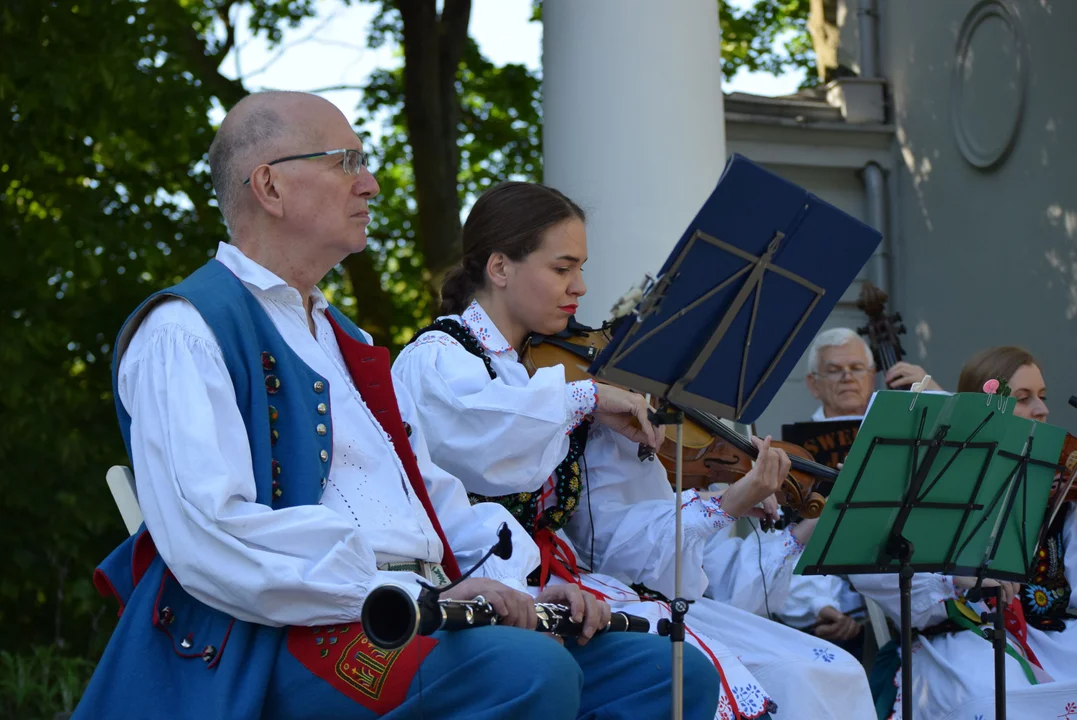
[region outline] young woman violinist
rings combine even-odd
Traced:
[[[668,618],[668,605],[640,598],[672,596],[674,572],[674,497],[661,464],[638,459],[638,443],[657,446],[658,431],[646,421],[646,406],[638,395],[591,381],[566,383],[563,366],[540,368],[531,377],[519,359],[531,333],[554,334],[564,329],[586,290],[581,271],[588,253],[583,210],[559,192],[538,184],[504,182],[479,198],[464,225],[464,259],[445,279],[442,294],[444,316],[417,336],[394,363],[394,375],[415,398],[435,462],[461,479],[474,498],[502,502],[533,535],[544,553],[534,583],[576,582],[618,608],[631,604],[633,614]],[[751,472],[720,495],[692,490],[684,492],[683,595],[694,602],[687,618],[689,640],[709,652],[724,676],[720,717],[761,717],[775,699],[790,717],[870,718],[874,712],[863,669],[850,655],[825,642],[703,596],[715,579],[760,582],[759,573],[788,577],[807,532],[786,531],[755,554],[735,553],[720,531],[775,492],[790,465],[784,453],[769,448],[769,439],[754,439],[760,458]],[[769,592],[781,593],[779,580]]]
[[[1077,578],[1077,514],[1070,503],[1065,503],[1050,527],[1041,549],[1042,559],[1030,584],[984,580],[984,585],[1001,586],[1004,604],[1011,604],[1006,621],[1010,644],[1006,660],[1007,716],[1017,718],[1077,717],[1077,630],[1077,596],[1071,593],[1072,581]],[[924,573],[914,575],[912,594],[913,623],[920,636],[913,641],[914,718],[988,718],[994,716],[993,647],[977,630],[971,614],[959,612],[965,606],[980,614],[988,609],[984,603],[966,603],[964,594],[976,583],[974,578]],[[970,358],[960,373],[957,392],[980,393],[988,379],[1007,379],[1015,403],[1013,415],[1041,422],[1047,420],[1046,389],[1041,369],[1031,354],[1016,346],[990,348]],[[879,602],[896,623],[900,617],[900,599],[895,575],[851,576],[857,591]],[[901,675],[899,666],[893,682],[897,690],[890,717],[900,718],[904,693],[900,687]]]

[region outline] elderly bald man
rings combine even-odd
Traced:
[[[114,388],[120,427],[133,465],[144,526],[108,557],[94,575],[98,591],[117,598],[123,613],[75,717],[358,718],[414,716],[488,718],[660,717],[668,713],[671,681],[669,642],[645,634],[602,634],[563,646],[535,631],[534,599],[526,591],[526,577],[538,565],[538,549],[503,507],[493,504],[470,505],[460,482],[432,464],[407,393],[392,385],[387,353],[329,303],[316,285],[333,266],[366,246],[371,200],[379,191],[360,142],[342,113],[325,100],[301,93],[271,93],[247,97],[228,113],[209,151],[212,179],[232,242],[219,244],[215,258],[178,285],[149,297],[126,321],[115,345]],[[374,586],[395,582],[417,597],[420,580],[443,585],[480,560],[503,522],[514,530],[510,559],[492,558],[444,598],[486,597],[503,617],[503,625],[418,638],[397,652],[380,652],[371,646],[358,619],[365,599]],[[720,679],[698,651],[685,647],[686,717],[713,718]],[[539,599],[570,604],[590,632],[609,619],[609,607],[571,584],[540,593]]]

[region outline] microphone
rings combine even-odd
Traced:
[[[458,585],[470,576],[493,555],[506,560],[511,558],[512,553],[511,530],[504,521],[498,530],[498,540],[476,564],[456,580],[448,585],[437,588],[423,581],[418,582],[424,589],[423,597],[430,603],[437,603],[440,593],[450,590]]]
[[[511,558],[513,549],[511,539],[512,534],[506,523],[502,523],[498,531],[498,540],[491,550],[492,553],[503,560],[507,560]]]

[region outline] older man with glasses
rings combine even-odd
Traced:
[[[809,350],[809,372],[806,378],[807,387],[821,405],[810,419],[814,421],[862,418],[875,389],[876,369],[869,347],[861,336],[849,328],[834,328],[818,334]],[[889,369],[885,378],[886,386],[892,388],[904,387],[922,380],[926,374],[923,368],[906,362],[899,362]],[[932,380],[927,389],[942,390]]]

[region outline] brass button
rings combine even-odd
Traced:
[[[202,659],[207,663],[211,662],[217,654],[216,648],[208,644],[203,650]]]
[[[321,486],[324,490],[327,484],[327,478],[323,477],[320,482]]]
[[[314,383],[313,388],[316,393],[321,393],[324,391],[325,387],[324,383],[319,380]]]
[[[327,412],[327,407],[325,403],[319,403],[317,406],[317,410],[319,414],[325,415]]]
[[[327,434],[327,429],[326,424],[320,423],[316,426],[316,430],[318,434],[323,436]]]
[[[327,462],[329,456],[328,451],[324,449],[320,451],[320,457],[323,462]]]

